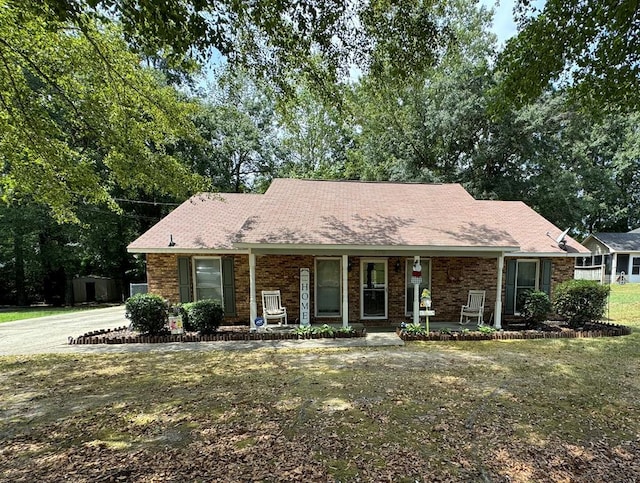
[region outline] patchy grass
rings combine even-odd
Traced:
[[[404,347],[291,351],[137,353],[110,355],[60,355],[0,358],[0,480],[5,481],[293,481],[537,481],[636,481],[640,479],[640,420],[637,402],[640,397],[640,331],[629,336],[616,338],[435,343],[412,343]],[[640,317],[633,293],[613,303],[619,292],[615,289],[609,316],[625,317],[635,328]]]
[[[29,307],[5,309],[0,310],[0,323],[48,316],[53,315],[57,315],[62,313],[75,312],[95,308],[99,308],[99,306],[54,307]]]
[[[608,318],[615,323],[630,326],[640,330],[640,284],[631,284],[619,285],[615,284],[611,286],[611,292],[608,310]]]

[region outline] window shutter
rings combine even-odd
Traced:
[[[192,302],[191,277],[191,265],[189,257],[178,257],[178,275],[179,293],[180,303]]]
[[[541,281],[540,286],[542,291],[546,293],[550,298],[551,294],[551,284],[552,264],[552,260],[542,260]]]
[[[226,316],[236,316],[235,292],[234,273],[234,258],[230,257],[226,257],[222,259],[223,296],[224,298],[224,310]]]
[[[513,315],[514,313],[515,283],[516,281],[516,272],[517,260],[507,260],[506,284],[505,291],[505,314]]]

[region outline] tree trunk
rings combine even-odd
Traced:
[[[14,248],[15,268],[14,272],[15,276],[16,302],[17,305],[22,306],[28,305],[28,300],[26,292],[25,281],[24,241],[24,237],[21,229],[17,227],[13,234],[14,236]]]

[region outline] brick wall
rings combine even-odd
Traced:
[[[431,282],[432,290],[432,302],[436,312],[434,320],[459,321],[461,306],[467,302],[469,290],[486,290],[484,319],[488,323],[494,310],[496,295],[497,269],[497,258],[465,257],[450,258],[446,257],[437,257],[432,259],[432,278]]]
[[[557,285],[567,280],[573,279],[574,274],[575,258],[568,258],[556,258],[552,259],[552,278],[551,297],[552,301]]]
[[[178,255],[174,254],[160,254],[150,253],[146,255],[148,292],[160,295],[174,303],[179,302],[178,263]]]
[[[455,321],[459,319],[460,308],[467,300],[468,291],[478,289],[486,291],[485,309],[485,321],[489,321],[494,310],[496,295],[497,260],[493,258],[471,257],[433,257],[431,261],[431,287],[433,308],[437,311],[433,320]],[[316,318],[314,304],[315,256],[304,256],[265,255],[256,257],[256,299],[259,316],[262,312],[261,291],[280,289],[284,304],[287,308],[290,324],[299,318],[299,268],[310,268],[311,323],[326,323],[341,322],[341,317],[329,318]],[[175,303],[179,301],[178,272],[178,256],[173,254],[147,254],[147,278],[150,292],[159,294]],[[406,266],[405,257],[388,257],[388,321],[370,321],[369,325],[379,325],[387,322],[394,325],[410,319],[405,316],[405,275]],[[234,262],[235,294],[237,317],[226,317],[228,322],[248,323],[250,310],[248,255],[233,255]],[[351,269],[348,274],[349,321],[360,322],[360,287],[361,257],[349,256]],[[573,277],[573,258],[553,258],[552,293],[559,282]],[[396,272],[395,267],[399,259],[401,269]],[[503,276],[503,301],[506,270]]]

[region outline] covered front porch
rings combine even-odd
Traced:
[[[263,315],[261,296],[262,290],[280,290],[289,316],[289,324],[302,325],[338,325],[344,327],[362,323],[369,330],[376,328],[395,330],[402,323],[417,323],[419,316],[416,289],[420,294],[425,287],[430,292],[434,314],[429,319],[451,330],[474,329],[476,324],[458,325],[460,307],[466,303],[469,290],[484,290],[487,294],[484,318],[485,324],[491,320],[494,327],[501,328],[503,297],[504,252],[476,250],[470,251],[454,250],[426,250],[417,255],[414,249],[402,251],[397,248],[386,251],[378,249],[374,252],[345,250],[337,256],[336,250],[304,250],[298,249],[293,253],[271,248],[248,247],[250,325],[255,329],[255,320]],[[417,286],[411,282],[412,266],[417,261],[423,266],[422,282]],[[424,323],[424,316],[419,319]]]

